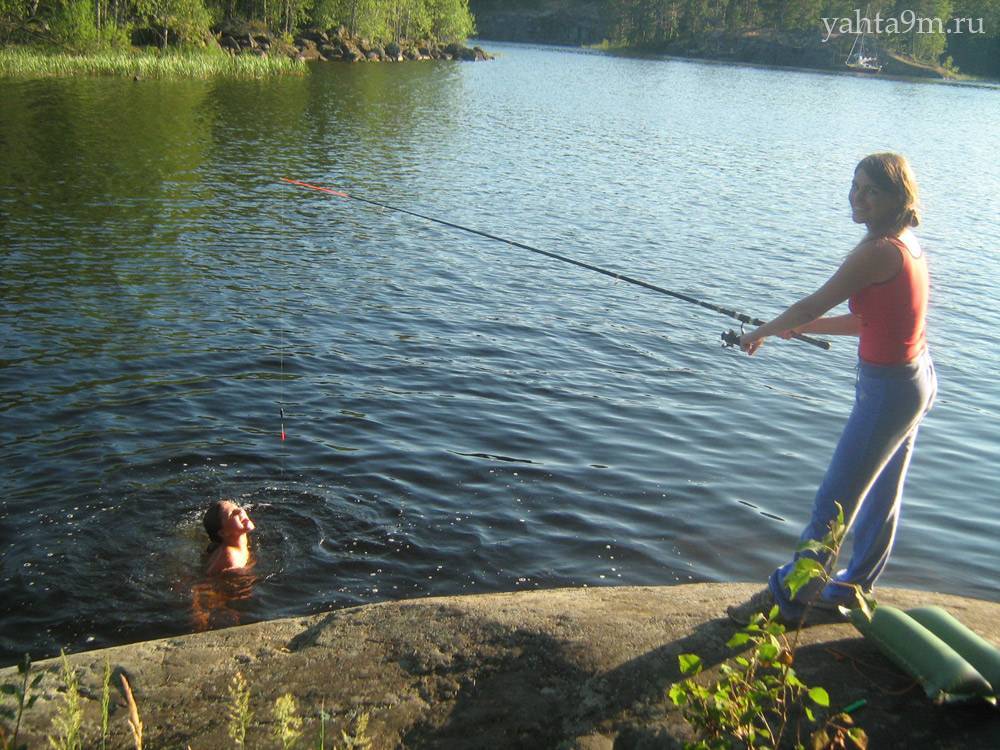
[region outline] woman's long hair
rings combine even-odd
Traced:
[[[210,543],[206,551],[210,553],[223,544],[223,540],[220,534],[222,523],[223,505],[225,500],[219,500],[212,504],[206,511],[203,517],[203,525],[210,539]]]
[[[899,202],[899,209],[886,229],[889,233],[898,234],[908,227],[917,227],[920,222],[918,203],[919,197],[916,179],[908,162],[904,156],[894,153],[876,153],[866,157],[860,161],[855,171],[862,170],[877,187],[895,196]]]

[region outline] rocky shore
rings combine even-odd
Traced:
[[[724,615],[726,605],[743,600],[758,587],[748,584],[698,584],[679,586],[569,589],[390,602],[76,654],[68,658],[79,674],[84,716],[84,747],[93,747],[100,722],[101,682],[105,661],[130,677],[144,728],[145,748],[217,749],[234,746],[227,734],[228,688],[238,670],[249,682],[251,719],[247,747],[275,748],[273,708],[277,697],[289,691],[298,701],[310,747],[315,745],[319,707],[330,714],[326,737],[339,739],[359,710],[371,715],[367,731],[373,748],[555,748],[589,750],[678,748],[691,733],[664,693],[679,677],[677,655],[699,653],[711,675],[732,652],[724,646],[736,628]],[[898,671],[848,624],[815,626],[801,631],[795,666],[806,684],[826,687],[834,710],[863,699],[867,705],[853,714],[875,748],[908,747],[930,750],[1000,747],[1000,713],[991,705],[933,706],[913,680]],[[1000,645],[1000,604],[928,592],[882,589],[879,600],[901,608],[938,603],[994,644]],[[56,659],[35,665],[45,672],[37,704],[26,714],[21,733],[29,747],[43,747],[62,699]],[[111,713],[112,747],[132,747],[125,706],[115,693]],[[0,684],[15,682],[14,668],[0,669]]]
[[[494,58],[479,46],[470,48],[457,42],[442,44],[432,40],[404,41],[381,44],[350,34],[345,26],[329,29],[307,29],[298,33],[291,44],[265,31],[220,29],[216,36],[217,45],[232,54],[249,54],[261,56],[278,54],[305,61],[380,62],[396,62],[430,60],[484,61]]]

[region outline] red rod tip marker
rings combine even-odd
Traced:
[[[344,198],[348,198],[352,197],[343,192],[335,190],[325,187],[283,177],[281,180],[291,184],[296,185],[318,191],[327,193]]]

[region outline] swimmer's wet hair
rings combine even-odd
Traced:
[[[203,524],[211,542],[208,548],[209,553],[217,547],[224,543],[220,533],[222,525],[222,508],[225,500],[219,500],[212,504],[206,511],[203,518]]]

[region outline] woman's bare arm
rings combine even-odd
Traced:
[[[759,347],[765,337],[779,334],[790,329],[799,329],[815,321],[828,311],[868,285],[885,281],[897,273],[902,263],[898,250],[891,243],[879,241],[863,242],[846,258],[834,274],[816,291],[793,304],[774,319],[741,337],[740,347],[749,354],[753,354]]]
[[[842,315],[822,317],[816,319],[804,325],[782,333],[782,337],[785,338],[785,333],[812,333],[826,335],[851,335],[856,336],[860,335],[861,321],[860,317],[851,313]]]

